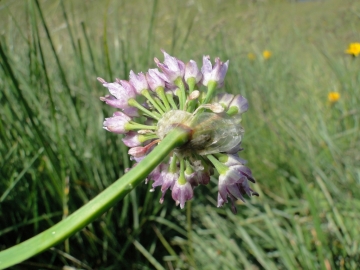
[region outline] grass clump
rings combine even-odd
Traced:
[[[231,1],[219,4],[215,1],[201,1],[186,4],[179,1],[169,6],[163,1],[127,2],[73,2],[64,0],[52,2],[40,1],[15,2],[7,1],[1,3],[0,74],[0,174],[0,225],[1,250],[14,245],[51,226],[83,205],[121,175],[130,164],[120,137],[101,130],[103,118],[111,113],[98,99],[105,91],[96,81],[97,75],[110,80],[127,77],[130,69],[139,71],[147,69],[154,56],[161,57],[161,47],[180,58],[200,60],[203,54],[231,59],[225,90],[244,95],[250,101],[250,109],[243,121],[246,132],[243,155],[257,180],[256,190],[260,196],[239,207],[239,214],[234,217],[227,208],[216,209],[214,198],[216,187],[203,188],[202,196],[198,196],[184,213],[168,202],[159,205],[159,192],[149,193],[150,187],[144,184],[104,215],[62,244],[25,262],[26,267],[50,268],[68,265],[84,269],[121,267],[135,269],[160,268],[205,269],[355,269],[359,262],[359,238],[357,229],[359,221],[360,146],[359,129],[360,79],[358,69],[360,58],[344,54],[349,43],[357,42],[360,7],[358,3],[338,1],[295,3],[282,2],[254,3]],[[329,92],[341,93],[337,102],[328,102]],[[264,51],[270,51],[271,57],[264,58]]]

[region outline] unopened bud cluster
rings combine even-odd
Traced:
[[[244,131],[240,124],[242,115],[248,108],[248,101],[240,95],[216,92],[223,86],[228,67],[229,61],[222,63],[218,57],[212,65],[209,56],[203,56],[203,64],[200,70],[195,61],[191,60],[187,64],[163,51],[165,60],[161,62],[155,57],[155,62],[158,68],[150,69],[145,73],[136,73],[130,71],[129,81],[117,79],[110,84],[101,78],[97,79],[109,90],[110,94],[100,98],[109,105],[118,109],[111,117],[105,119],[103,126],[108,131],[126,135],[123,139],[124,144],[130,148],[129,152],[131,159],[140,162],[173,129],[179,126],[191,130],[191,140],[180,148],[175,149],[171,155],[154,169],[146,179],[152,181],[152,192],[156,186],[160,186],[162,194],[160,201],[162,203],[167,190],[171,190],[172,197],[182,209],[186,201],[192,199],[194,195],[194,188],[199,185],[207,185],[210,181],[210,176],[217,171],[219,176],[217,206],[221,206],[230,198],[232,205],[232,211],[236,212],[234,201],[239,199],[244,201],[244,195],[259,195],[249,187],[249,181],[255,182],[250,169],[244,166],[245,161],[238,156]]]

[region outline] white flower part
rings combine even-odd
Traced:
[[[209,109],[215,113],[222,113],[224,110],[223,106],[221,104],[217,103],[212,103],[214,104],[210,104]]]
[[[188,100],[193,100],[197,99],[200,95],[200,91],[199,90],[195,90],[188,96]]]

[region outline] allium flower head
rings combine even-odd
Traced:
[[[176,204],[183,208],[186,202],[195,196],[194,190],[197,186],[210,184],[210,176],[218,175],[218,207],[222,206],[230,199],[232,206],[232,211],[236,212],[234,201],[237,199],[244,200],[244,196],[259,195],[250,188],[249,183],[255,181],[249,168],[243,165],[247,162],[238,156],[238,152],[242,150],[241,146],[244,130],[240,124],[242,114],[248,110],[248,102],[243,96],[223,93],[215,89],[223,86],[228,67],[230,61],[222,62],[218,57],[213,64],[208,56],[204,56],[201,70],[195,61],[191,60],[187,64],[163,51],[165,61],[161,63],[156,57],[155,62],[159,69],[150,69],[145,73],[135,73],[131,70],[129,81],[117,80],[113,83],[108,83],[103,79],[99,78],[100,82],[109,89],[110,94],[100,99],[111,106],[120,109],[104,121],[104,129],[119,134],[125,134],[123,141],[126,146],[130,147],[129,152],[131,159],[139,162],[156,147],[161,147],[162,140],[176,127],[180,126],[190,131],[190,140],[180,147],[174,149],[170,155],[149,174],[146,181],[153,181],[151,192],[160,186],[162,195],[159,203],[163,203],[167,191],[171,190],[171,195]],[[140,103],[146,97],[146,103]],[[145,123],[138,122],[145,119]]]

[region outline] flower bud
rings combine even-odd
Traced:
[[[122,140],[124,144],[128,147],[133,147],[142,145],[141,144],[141,142],[139,140],[139,136],[137,132],[131,131],[132,132],[128,132],[124,138]]]
[[[141,91],[149,88],[148,83],[144,74],[139,72],[137,76],[131,69],[130,73],[129,80],[131,84],[135,89],[137,94],[141,95]]]
[[[189,78],[195,78],[195,83],[198,83],[202,78],[202,74],[197,65],[195,61],[191,60],[186,64],[185,69],[185,73],[184,77],[185,81],[188,81]]]
[[[102,97],[99,99],[105,102],[111,106],[118,108],[123,109],[129,108],[128,101],[130,98],[134,98],[136,95],[135,89],[131,86],[131,84],[126,81],[119,81],[112,83],[108,83],[104,80],[100,78],[97,79],[101,82],[102,82],[104,87],[107,87],[110,93],[113,97],[109,96]]]
[[[220,87],[223,85],[224,79],[226,75],[229,63],[229,60],[224,63],[220,61],[220,58],[215,58],[215,63],[214,68],[212,65],[209,56],[203,56],[203,65],[201,69],[201,70],[203,74],[202,84],[207,87],[209,82],[212,81],[216,82],[218,87]]]
[[[234,99],[234,95],[232,94],[226,93],[222,93],[215,96],[214,101],[215,101],[221,104],[224,108],[224,109],[228,109],[229,105],[232,101]]]
[[[187,182],[184,184],[180,184],[179,181],[176,181],[173,187],[172,192],[172,197],[175,201],[177,206],[178,205],[180,204],[180,208],[183,209],[185,205],[185,202],[193,198],[193,188],[189,182]]]
[[[229,105],[229,109],[228,114],[230,113],[232,115],[237,114],[241,114],[247,111],[248,109],[248,103],[247,99],[240,95],[236,95]]]
[[[149,70],[146,74],[146,78],[151,90],[154,91],[159,87],[165,87],[165,75],[159,72],[158,69],[149,69]]]
[[[107,130],[108,131],[113,132],[119,134],[123,134],[127,132],[125,126],[131,119],[130,117],[125,114],[121,112],[118,111],[113,114],[113,117],[107,118],[105,118],[105,120],[103,123],[103,128]]]
[[[162,70],[165,75],[167,79],[166,81],[172,83],[178,78],[183,78],[185,71],[185,64],[181,61],[176,58],[171,56],[168,54],[163,50],[162,51],[164,55],[164,63],[161,63],[157,58],[153,58],[158,67]]]

